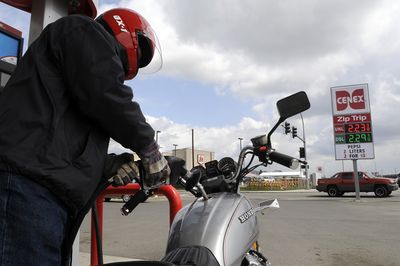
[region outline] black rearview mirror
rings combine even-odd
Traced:
[[[310,103],[308,99],[307,95],[303,90],[299,92],[282,99],[277,102],[277,108],[279,113],[282,120],[282,121],[286,119],[302,112],[310,108]]]
[[[300,113],[310,108],[310,103],[308,99],[307,94],[303,91],[299,92],[282,99],[277,102],[277,108],[280,115],[280,117],[278,121],[275,125],[270,131],[267,136],[267,146],[271,148],[271,136],[272,134],[280,124],[288,118]]]

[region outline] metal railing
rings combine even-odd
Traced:
[[[111,195],[124,195],[133,194],[137,192],[140,188],[139,184],[132,183],[122,187],[116,187],[110,186],[105,190],[99,196],[96,200],[96,205],[98,218],[99,232],[99,236],[102,241],[103,218],[104,210],[103,211],[104,198]],[[163,185],[154,192],[159,195],[163,195],[168,198],[169,204],[169,213],[170,215],[169,220],[171,225],[174,218],[177,213],[182,207],[182,203],[179,192],[171,185]],[[95,228],[93,218],[91,224],[91,265],[93,266],[98,265],[98,260],[97,245]]]

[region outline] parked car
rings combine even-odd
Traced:
[[[319,179],[317,183],[316,189],[321,192],[327,192],[329,196],[333,197],[337,196],[341,196],[347,192],[355,192],[355,185],[354,183],[353,172],[339,172],[328,178]],[[374,192],[377,197],[386,197],[399,188],[399,186],[396,179],[387,178],[383,177],[377,177],[369,173],[363,172],[358,172],[359,183],[361,192]]]
[[[394,179],[397,179],[397,182],[400,188],[400,173],[398,174],[393,174],[383,175],[383,177]]]
[[[122,199],[122,201],[126,203],[127,202],[128,202],[131,197],[131,195],[112,195],[108,197],[105,197],[104,200],[106,202],[110,202],[112,198],[115,198]]]

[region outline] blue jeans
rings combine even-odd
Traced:
[[[0,266],[9,266],[13,265],[18,266],[28,265],[53,266],[61,264],[61,249],[67,224],[68,216],[67,210],[61,202],[49,190],[25,177],[4,171],[0,171]]]

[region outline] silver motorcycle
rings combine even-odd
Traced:
[[[111,263],[106,265],[186,265],[223,266],[270,265],[266,257],[259,251],[258,244],[259,229],[256,215],[267,210],[280,208],[277,199],[264,201],[254,207],[244,194],[240,193],[240,185],[245,179],[248,173],[261,166],[267,166],[275,162],[295,170],[303,162],[293,157],[278,152],[271,147],[271,136],[278,126],[288,118],[311,108],[306,92],[299,92],[276,102],[280,116],[279,120],[267,135],[262,135],[251,139],[252,145],[244,147],[241,151],[237,162],[231,158],[227,157],[206,163],[205,166],[197,166],[188,171],[183,168],[185,161],[172,157],[167,158],[171,169],[171,178],[175,177],[184,188],[195,196],[195,200],[190,204],[182,208],[175,217],[172,223],[169,234],[165,257],[160,261],[140,261]],[[147,199],[151,192],[142,190],[137,193],[120,209],[124,215],[128,215],[137,205]],[[247,156],[250,160],[244,160]]]

